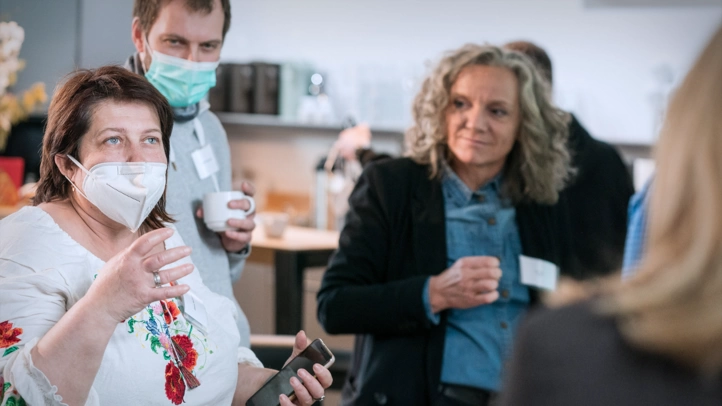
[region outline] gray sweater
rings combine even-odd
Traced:
[[[237,324],[241,337],[241,346],[250,347],[250,328],[246,317],[235,299],[232,285],[240,276],[248,254],[229,253],[223,248],[219,235],[206,227],[202,219],[196,218],[195,213],[206,193],[215,191],[211,177],[201,180],[198,176],[190,154],[201,146],[195,134],[192,117],[199,119],[204,129],[206,142],[212,147],[221,170],[216,174],[221,190],[231,190],[231,172],[230,151],[225,130],[216,115],[209,111],[209,104],[204,100],[194,106],[177,111],[170,142],[175,161],[169,163],[168,169],[166,210],[176,221],[175,226],[186,244],[192,248],[191,258],[199,271],[203,281],[212,291],[231,299],[237,310]],[[133,55],[126,64],[126,68],[142,75],[142,67],[137,62],[137,55]]]

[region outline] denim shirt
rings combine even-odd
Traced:
[[[507,200],[500,197],[501,175],[497,177],[473,193],[447,165],[444,170],[442,185],[445,207],[447,258],[447,267],[452,266],[458,259],[468,256],[494,256],[500,259],[502,274],[498,287],[499,299],[493,303],[466,309],[448,309],[441,377],[442,383],[468,386],[493,391],[499,391],[503,365],[510,355],[516,326],[528,307],[530,299],[528,288],[520,283],[519,258],[521,251],[521,243],[515,218],[515,209]],[[429,300],[429,280],[427,280],[423,297],[429,319],[438,325],[440,315],[432,313]]]

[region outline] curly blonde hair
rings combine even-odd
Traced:
[[[549,84],[541,77],[530,58],[518,52],[487,45],[468,44],[458,49],[448,52],[424,81],[421,89],[415,98],[412,108],[415,124],[406,131],[407,155],[418,163],[429,165],[431,178],[440,176],[442,159],[448,159],[450,153],[447,143],[445,112],[450,102],[450,92],[453,84],[461,71],[467,66],[478,65],[505,67],[514,73],[519,83],[519,96],[521,111],[521,122],[518,137],[506,160],[504,173],[503,192],[513,203],[532,202],[554,204],[558,199],[558,195],[573,172],[567,147],[569,115],[551,103]]]

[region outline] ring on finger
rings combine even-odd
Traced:
[[[158,288],[162,287],[162,283],[161,278],[158,271],[154,271],[153,274],[153,278],[155,285],[156,288]]]
[[[312,399],[314,402],[323,401],[325,399],[325,395],[323,395],[319,398],[316,398],[312,397]]]

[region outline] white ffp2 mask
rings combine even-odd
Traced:
[[[81,190],[68,178],[70,182],[81,195],[108,217],[135,232],[145,220],[162,196],[165,190],[167,165],[162,163],[144,162],[109,162],[97,164],[88,170],[74,158],[68,154],[69,159],[85,172],[86,176]]]

